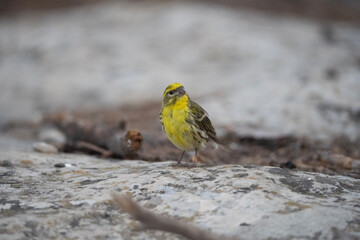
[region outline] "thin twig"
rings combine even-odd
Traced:
[[[175,220],[175,219],[156,214],[142,207],[133,201],[127,196],[114,193],[112,198],[118,207],[132,216],[137,220],[144,224],[147,229],[161,230],[178,234],[193,240],[234,240],[236,239],[218,236],[210,232],[182,222]]]
[[[98,146],[94,145],[94,144],[82,141],[76,141],[76,146],[79,148],[86,148],[86,149],[94,151],[101,154],[101,157],[106,158],[110,157],[113,153],[112,152]]]

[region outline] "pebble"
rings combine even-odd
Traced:
[[[43,142],[38,142],[33,144],[33,149],[38,152],[45,153],[58,153],[58,149],[54,146],[50,144]]]
[[[43,127],[40,131],[38,135],[38,137],[40,141],[56,145],[61,145],[65,144],[66,140],[66,136],[60,131],[54,127]]]
[[[58,163],[54,164],[54,167],[60,168],[64,168],[65,167],[70,168],[76,166],[76,164],[72,165],[74,164],[64,163]]]
[[[65,166],[65,164],[63,163],[58,163],[54,164],[54,167],[60,168],[64,168]]]
[[[296,168],[296,166],[292,161],[288,161],[285,163],[280,164],[280,167],[283,168],[287,168],[292,169]]]

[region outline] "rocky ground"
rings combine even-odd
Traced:
[[[178,236],[156,231],[131,231],[138,225],[126,215],[118,211],[112,203],[111,196],[113,192],[127,193],[142,205],[155,212],[170,216],[195,225],[220,235],[233,236],[242,239],[355,239],[359,237],[360,215],[359,216],[360,180],[338,176],[331,176],[315,173],[307,173],[271,167],[228,165],[215,166],[205,165],[191,168],[171,166],[172,162],[151,163],[140,161],[122,161],[106,160],[85,156],[66,154],[57,155],[35,153],[1,152],[1,210],[0,233],[4,239],[174,239],[183,239]]]
[[[133,2],[112,2],[48,12],[28,13],[0,18],[0,239],[184,239],[177,235],[156,231],[136,231],[137,222],[114,206],[110,193],[117,192],[127,194],[147,209],[194,225],[214,233],[244,239],[360,239],[360,104],[360,30],[354,23],[310,20],[196,2],[137,1]],[[172,167],[179,154],[162,132],[158,117],[162,92],[168,83],[182,82],[190,95],[208,111],[220,138],[232,152],[215,151],[209,147],[201,152],[202,164],[192,167]],[[60,154],[56,148],[32,144],[52,137],[61,142],[67,139],[61,132],[53,135],[55,124],[48,119],[64,111],[70,111],[75,118],[105,125],[124,124],[129,129],[136,129],[143,135],[143,145],[135,159],[100,158],[98,152],[76,151],[59,146]]]

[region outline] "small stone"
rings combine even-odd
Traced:
[[[280,167],[283,168],[287,168],[292,169],[296,168],[296,166],[292,161],[288,161],[285,163],[280,164]]]
[[[58,163],[54,164],[54,167],[60,168],[64,168],[65,166],[65,164],[63,163]]]
[[[65,144],[66,140],[66,136],[60,131],[54,127],[45,127],[41,129],[38,135],[39,140],[47,143],[61,146]]]
[[[58,149],[54,146],[44,142],[37,142],[39,143],[34,143],[33,145],[33,149],[38,152],[45,153],[58,153]]]

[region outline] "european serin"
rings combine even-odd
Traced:
[[[183,150],[179,159],[178,160],[178,164],[180,164],[185,151],[190,151],[195,150],[195,159],[197,159],[197,152],[199,148],[204,148],[209,141],[218,142],[217,136],[207,113],[201,106],[190,99],[183,86],[179,83],[173,83],[166,88],[163,94],[161,111],[160,116],[162,127],[171,142],[178,148]]]

